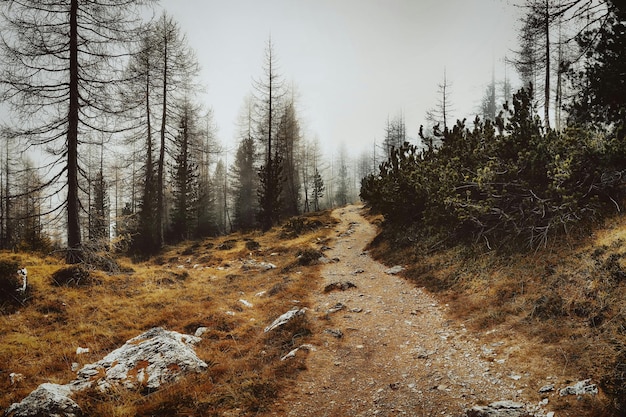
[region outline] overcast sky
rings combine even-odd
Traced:
[[[318,137],[328,156],[342,143],[353,153],[372,148],[375,140],[382,141],[387,118],[404,113],[409,136],[415,138],[427,110],[436,106],[438,86],[446,69],[455,116],[473,118],[495,65],[496,79],[504,78],[504,56],[516,47],[517,12],[509,0],[161,0],[160,5],[178,21],[201,65],[201,83],[207,87],[202,101],[213,109],[221,143],[232,148],[236,142],[236,121],[246,95],[252,91],[252,79],[261,78],[265,47],[271,34],[281,74],[287,83],[295,86],[304,135],[308,138]],[[513,76],[513,70],[508,68],[509,77]]]

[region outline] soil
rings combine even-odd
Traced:
[[[324,255],[335,260],[322,268],[323,282],[313,299],[307,315],[318,322],[322,332],[315,350],[301,351],[297,355],[306,355],[306,370],[300,373],[292,389],[282,395],[264,416],[461,416],[472,406],[505,400],[522,402],[539,415],[545,415],[549,409],[538,410],[537,391],[542,385],[551,383],[533,378],[526,369],[514,369],[517,361],[508,359],[515,347],[507,337],[495,342],[493,337],[481,341],[464,327],[462,322],[450,320],[447,316],[447,306],[400,276],[388,273],[389,268],[373,260],[363,249],[376,236],[376,228],[360,215],[361,208],[356,206],[335,210],[334,214],[340,221],[336,229],[336,238]],[[344,285],[333,291],[323,292],[329,284],[350,282],[356,286]],[[551,374],[546,368],[544,375]]]

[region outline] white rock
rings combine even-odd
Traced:
[[[292,350],[281,358],[280,360],[283,361],[290,358],[295,357],[295,356],[297,352],[298,351],[302,349],[310,351],[314,351],[316,350],[315,346],[314,346],[310,344],[304,344],[299,347]]]
[[[193,336],[200,337],[206,333],[209,330],[208,327],[198,327],[195,332]]]
[[[13,372],[9,374],[9,376],[11,385],[14,385],[24,380],[25,378],[25,376],[24,375],[20,373],[15,373]]]
[[[82,354],[89,353],[90,349],[89,348],[77,347],[76,351],[76,355],[80,355]]]
[[[245,306],[250,308],[253,307],[253,304],[252,304],[246,300],[244,299],[240,299],[239,302]]]
[[[560,396],[573,395],[586,395],[584,394],[594,395],[598,394],[598,389],[596,385],[590,383],[590,379],[580,381],[573,385],[560,390]]]
[[[305,314],[306,308],[299,309],[295,308],[283,314],[276,319],[268,326],[264,330],[265,334],[270,331],[287,323],[294,318]]]
[[[207,364],[198,358],[193,350],[192,345],[201,341],[199,337],[179,333],[158,328],[154,328],[128,341],[121,347],[113,351],[96,363],[86,365],[78,372],[77,379],[70,384],[77,389],[84,389],[95,383],[100,390],[105,391],[115,385],[119,385],[134,389],[138,388],[157,389],[164,383],[175,380],[182,372],[201,372],[208,368]]]
[[[405,268],[399,265],[395,265],[397,266],[393,266],[393,267],[386,270],[385,273],[391,275],[395,275],[403,271]]]
[[[73,417],[83,415],[80,408],[70,397],[72,390],[68,385],[61,385],[49,383],[43,383],[19,403],[14,403],[6,410],[5,415],[13,417],[47,416],[64,417]]]

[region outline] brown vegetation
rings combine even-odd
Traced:
[[[180,382],[149,394],[121,390],[107,393],[87,392],[79,394],[76,399],[88,416],[121,416],[222,415],[225,411],[237,409],[247,412],[262,411],[305,364],[301,355],[290,361],[279,361],[294,345],[312,339],[314,325],[305,316],[267,334],[262,331],[274,319],[294,306],[305,307],[312,288],[318,281],[317,267],[297,265],[297,254],[317,248],[327,236],[334,221],[327,212],[303,218],[304,225],[315,221],[318,226],[290,234],[290,240],[280,240],[284,230],[277,228],[265,233],[240,234],[198,242],[187,242],[168,249],[157,258],[133,265],[129,260],[118,259],[125,272],[112,275],[96,271],[79,271],[80,280],[74,279],[76,271],[68,270],[61,259],[39,257],[34,255],[1,253],[0,258],[28,268],[32,299],[17,312],[3,311],[0,317],[0,410],[22,399],[43,382],[66,383],[73,379],[72,363],[85,364],[95,362],[131,338],[152,327],[159,326],[180,332],[193,333],[200,326],[208,328],[196,350],[199,357],[210,365],[206,373],[183,378]],[[277,268],[257,271],[242,268],[243,261],[250,259],[272,263]],[[12,384],[8,375],[13,372],[25,375],[22,381]],[[89,347],[89,353],[76,355],[76,347]],[[240,303],[240,299],[248,301],[253,307]],[[69,277],[63,284],[60,277]]]

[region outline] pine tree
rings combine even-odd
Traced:
[[[180,120],[179,131],[174,141],[174,156],[171,170],[173,202],[172,218],[170,228],[170,236],[174,242],[191,238],[196,232],[195,228],[197,224],[198,175],[198,167],[193,150],[195,146],[195,134],[193,124],[193,109],[188,102],[183,105],[183,113]]]
[[[325,188],[323,179],[318,170],[316,168],[313,180],[312,191],[313,211],[320,211],[320,199],[324,196],[324,192]]]

